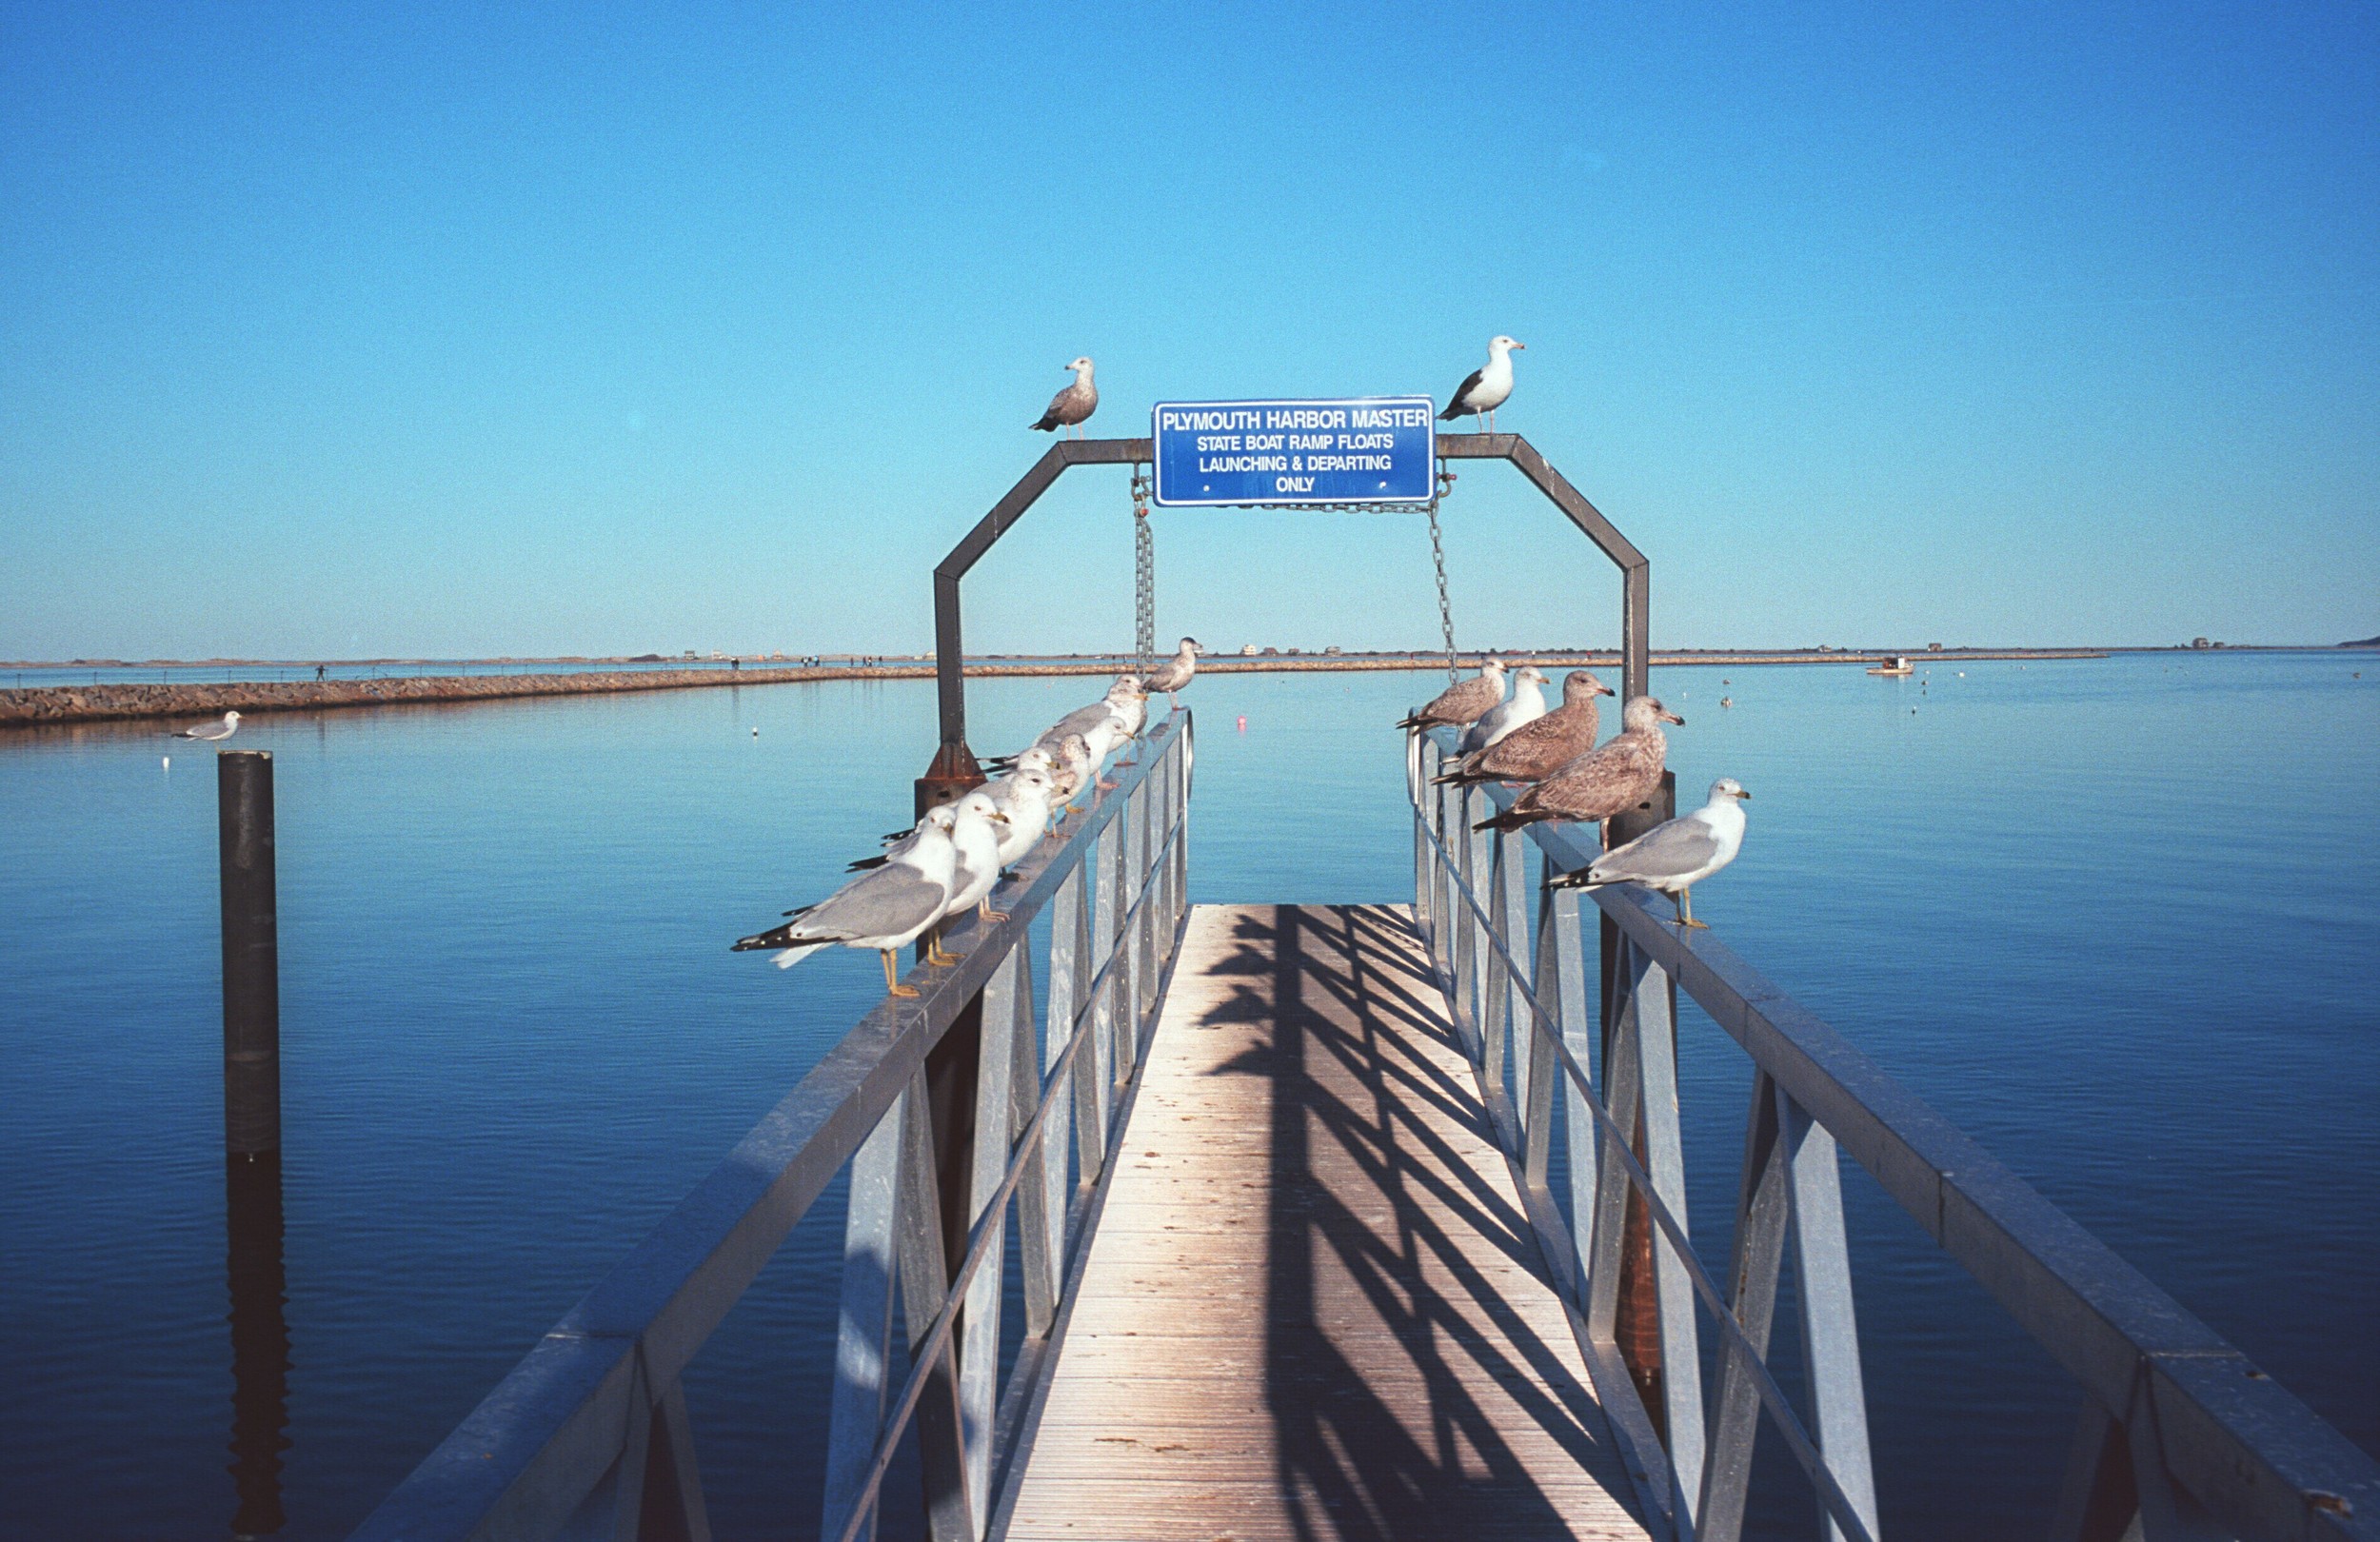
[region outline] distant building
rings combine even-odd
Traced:
[[[2193,639],[2191,644],[2192,649],[2203,650],[2214,646],[2207,637],[2200,636]]]
[[[684,650],[684,659],[690,661],[697,660],[699,656],[697,650],[692,649]]]
[[[1929,652],[1940,652],[1944,651],[1944,643],[1937,642],[1934,642],[1927,644]]]
[[[1323,651],[1326,656],[1340,656],[1343,651],[1339,645],[1329,645]]]
[[[1252,642],[1243,645],[1240,651],[1242,657],[1254,657],[1259,655],[1259,650],[1258,645]]]

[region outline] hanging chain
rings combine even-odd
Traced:
[[[1459,668],[1451,611],[1445,561],[1438,517],[1438,502],[1451,488],[1457,477],[1441,464],[1438,469],[1437,490],[1425,507],[1432,547],[1444,646],[1450,680],[1459,679]]]
[[[1151,482],[1147,475],[1136,468],[1131,484],[1135,523],[1136,566],[1136,646],[1138,669],[1145,677],[1155,662],[1155,607],[1153,538],[1148,517]]]

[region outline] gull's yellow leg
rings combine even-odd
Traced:
[[[915,998],[922,995],[917,989],[898,983],[897,976],[896,956],[894,950],[880,950],[881,957],[887,983],[888,995],[899,998]]]
[[[1695,920],[1691,915],[1691,886],[1681,889],[1678,899],[1679,922],[1682,927],[1690,929],[1708,929],[1707,924]]]
[[[988,923],[1003,922],[1011,919],[1009,913],[995,910],[990,907],[987,899],[979,901],[979,916]]]

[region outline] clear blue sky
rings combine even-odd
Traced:
[[[2356,1],[2299,6],[1215,8],[895,12],[878,8],[0,5],[0,657],[550,653],[729,648],[919,650],[930,644],[929,566],[1048,443],[1024,429],[1080,352],[1100,361],[1101,432],[1143,434],[1156,399],[1445,391],[1501,330],[1529,344],[1503,426],[1526,433],[1653,557],[1656,642],[2335,641],[2380,630],[2380,9]],[[1160,627],[1219,643],[1398,645],[1434,635],[1426,535],[1413,518],[1185,512],[1159,516]],[[1130,519],[1121,472],[1075,472],[969,581],[970,643],[988,649],[1121,646],[1130,640]],[[1616,582],[1509,468],[1473,467],[1446,512],[1458,626],[1467,645],[1612,642]]]

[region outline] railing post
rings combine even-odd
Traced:
[[[1484,883],[1488,919],[1478,932],[1479,993],[1478,998],[1480,1037],[1478,1075],[1481,1092],[1504,1092],[1508,1033],[1513,1029],[1510,983],[1493,945],[1499,940],[1509,946],[1517,927],[1507,905],[1503,868],[1508,852],[1502,834],[1488,836],[1488,854],[1478,874]]]
[[[982,998],[981,1056],[977,1078],[966,1230],[989,1221],[991,1260],[979,1268],[968,1285],[960,1333],[960,1382],[962,1424],[970,1511],[979,1537],[988,1518],[992,1423],[997,1391],[1002,1307],[1004,1216],[986,1212],[1004,1180],[1012,1148],[1015,1058],[1020,1003],[1025,1008],[1024,1033],[1030,1034],[1029,983],[1020,1002],[1020,979],[1022,947],[1011,947],[985,984]]]
[[[1532,952],[1533,989],[1537,1000],[1554,1007],[1555,1016],[1549,1019],[1539,1018],[1533,1007],[1526,1009],[1530,1025],[1525,1057],[1520,1061],[1523,1078],[1517,1101],[1524,1136],[1523,1178],[1531,1188],[1543,1187],[1548,1180],[1556,1085],[1565,1080],[1555,1053],[1555,1043],[1565,1032],[1562,984],[1566,976],[1577,973],[1576,961],[1564,964],[1556,909],[1558,892],[1540,888],[1536,944]]]
[[[1653,1270],[1654,1244],[1649,1214],[1641,1198],[1632,1191],[1628,1196],[1625,1235],[1619,1254],[1615,1339],[1656,1424],[1665,1406],[1660,1388],[1661,1355]],[[1600,915],[1598,932],[1604,1050],[1607,1060],[1613,1041],[1618,1002],[1629,988],[1621,959],[1624,945],[1616,922],[1607,915]],[[1675,778],[1667,772],[1651,800],[1606,821],[1606,848],[1622,844],[1649,831],[1675,814]],[[1635,1134],[1634,1153],[1641,1164],[1648,1159],[1640,1129]],[[1667,1020],[1675,1022],[1675,990],[1665,982]],[[1607,1074],[1607,1097],[1617,1088]]]
[[[1060,1293],[1063,1192],[1068,1129],[1069,1089],[1048,1088],[1048,1110],[1040,1137],[1027,1158],[1016,1191],[1020,1260],[1027,1336],[1045,1336],[1053,1324]],[[1028,936],[1017,942],[1017,978],[1013,994],[1015,1025],[1010,1036],[1010,1117],[1012,1130],[1021,1131],[1040,1107],[1044,1088],[1043,1053],[1037,1030],[1033,998],[1034,969]]]
[[[902,1307],[912,1355],[923,1345],[948,1295],[952,1275],[943,1211],[945,1191],[938,1168],[938,1136],[950,1133],[932,1106],[930,1064],[913,1077],[904,1099],[901,1197],[898,1209],[897,1241]],[[967,1489],[955,1336],[945,1336],[931,1367],[915,1413],[925,1511],[932,1542],[977,1542]]]
[[[1677,1514],[1690,1522],[1697,1504],[1705,1441],[1694,1292],[1685,1261],[1665,1234],[1652,1239],[1665,1429]],[[1632,987],[1646,1160],[1655,1194],[1682,1232],[1687,1227],[1687,1204],[1678,1113],[1672,992],[1667,972],[1631,947]]]
[[[1777,1091],[1767,1071],[1755,1070],[1748,1117],[1729,1282],[1730,1310],[1755,1354],[1766,1358],[1788,1218],[1788,1198],[1784,1158],[1777,1140]],[[1697,1515],[1697,1542],[1735,1542],[1741,1533],[1760,1411],[1758,1390],[1745,1350],[1731,1340],[1720,1352],[1720,1378]]]
[[[1491,1068],[1490,1086],[1503,1086],[1505,1058],[1511,1035],[1527,1032],[1532,1014],[1522,981],[1533,977],[1533,957],[1526,880],[1528,839],[1518,830],[1497,834],[1497,891],[1494,909],[1497,919],[1497,934],[1517,971],[1507,969],[1497,960],[1490,979],[1501,979],[1502,1012],[1507,1042],[1498,1046],[1497,1063]],[[1518,1116],[1526,1119],[1528,1087],[1519,1087],[1514,1103]],[[1529,1033],[1529,1051],[1534,1056],[1537,1035]],[[1530,1063],[1526,1055],[1516,1063],[1518,1068]]]
[[[1790,1179],[1792,1225],[1814,1431],[1828,1468],[1872,1536],[1877,1532],[1876,1509],[1836,1146],[1834,1137],[1781,1088],[1776,1091],[1779,1140]],[[1841,1529],[1830,1517],[1826,1533],[1831,1542],[1841,1542]]]
[[[822,1537],[838,1538],[859,1503],[884,1416],[893,1310],[896,1224],[901,1194],[901,1165],[908,1093],[899,1096],[852,1159],[834,1380],[830,1402]],[[863,1542],[874,1536],[873,1513],[858,1535]]]
[[[1561,1017],[1559,1031],[1565,1046],[1581,1068],[1593,1070],[1595,1034],[1588,1007],[1579,890],[1566,888],[1547,891],[1540,902],[1553,926],[1539,958],[1549,953],[1559,962],[1556,998]],[[1586,1101],[1590,1095],[1565,1076],[1557,1076],[1562,1084],[1573,1237],[1583,1311],[1599,1167],[1601,1130]],[[1610,1086],[1608,1067],[1604,1071],[1606,1089]]]
[[[1071,1038],[1086,1012],[1089,1016],[1088,1042],[1075,1057],[1071,1070],[1075,1088],[1074,1125],[1081,1184],[1087,1186],[1098,1182],[1103,1167],[1109,1094],[1106,1047],[1098,1000],[1090,999],[1090,982],[1096,979],[1096,946],[1092,939],[1095,899],[1084,891],[1092,881],[1091,862],[1085,860],[1062,884],[1054,905],[1053,949],[1068,956],[1063,971],[1054,963],[1049,1029],[1052,1059]],[[1069,1206],[1058,1206],[1061,1226]],[[1062,1275],[1064,1249],[1060,1248],[1060,1268]],[[1061,980],[1067,986],[1061,998]]]

